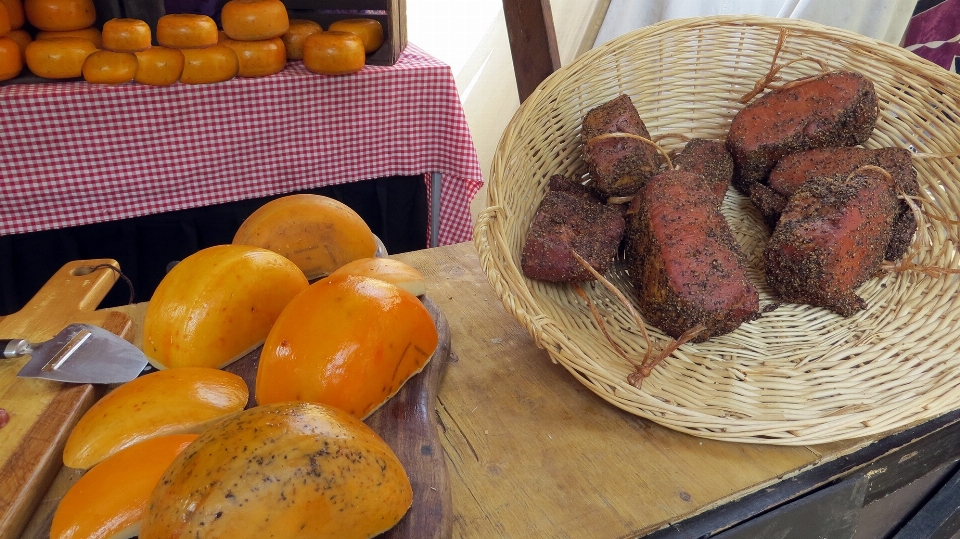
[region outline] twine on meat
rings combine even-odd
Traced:
[[[767,89],[786,89],[795,87],[806,83],[810,81],[811,77],[799,79],[780,85],[773,85],[775,81],[781,80],[778,76],[779,71],[795,63],[803,61],[811,61],[816,63],[820,66],[821,74],[827,73],[829,70],[826,65],[822,60],[816,58],[803,56],[778,65],[777,60],[788,35],[789,31],[784,27],[780,31],[779,37],[771,63],[770,69],[766,75],[756,81],[753,89],[739,99],[740,104],[745,104]]]

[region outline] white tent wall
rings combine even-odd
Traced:
[[[453,72],[484,176],[487,178],[500,136],[519,106],[519,99],[501,0],[407,0],[407,18],[408,40],[451,67]],[[591,48],[610,0],[550,0],[562,66],[570,63],[577,55]],[[471,208],[474,218],[486,205],[486,191],[484,187],[474,199]]]
[[[500,136],[519,105],[519,100],[504,16],[502,0],[406,0],[408,39],[435,57],[451,66],[484,175],[487,178]],[[662,20],[678,17],[715,14],[750,13],[802,18],[853,30],[897,44],[917,0],[800,0],[571,0],[550,0],[561,65],[567,65],[583,52],[629,30]],[[470,207],[474,217],[486,206],[486,189],[481,189]]]

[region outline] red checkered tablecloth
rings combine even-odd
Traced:
[[[394,66],[368,66],[356,74],[331,78],[308,72],[300,62],[291,62],[281,73],[261,78],[237,78],[220,84],[157,87],[135,84],[111,86],[72,82],[0,86],[0,235],[53,229],[222,203],[365,179],[397,175],[442,173],[439,245],[468,241],[472,236],[470,202],[482,185],[482,174],[450,68],[411,44]]]

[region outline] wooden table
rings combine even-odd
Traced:
[[[936,490],[960,455],[960,415],[952,413],[891,435],[809,447],[782,447],[713,441],[681,434],[616,409],[585,388],[535,344],[523,328],[506,312],[481,270],[473,244],[463,243],[395,256],[421,270],[427,277],[427,295],[444,311],[452,332],[452,356],[438,396],[437,421],[451,479],[454,511],[454,538],[556,538],[699,537],[733,527],[773,507],[796,508],[813,499],[817,517],[803,522],[804,534],[777,534],[781,537],[815,537],[817,525],[832,525],[824,507],[833,507],[841,527],[859,524],[859,534],[822,534],[826,537],[866,537],[865,530],[906,511],[889,505],[894,493],[910,491],[917,497]],[[54,502],[77,477],[67,469],[59,475],[38,513],[21,537],[43,537]],[[132,315],[137,336],[145,304],[117,308]]]

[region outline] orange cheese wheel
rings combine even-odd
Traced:
[[[207,15],[193,14],[169,14],[161,17],[158,21],[156,31],[156,37],[159,44],[167,47],[183,49],[190,48],[201,48],[217,44],[218,31],[215,21]]]
[[[423,369],[438,346],[439,335],[430,313],[417,297],[395,285],[373,278],[342,274],[324,278],[311,285],[288,303],[268,334],[262,349],[256,377],[255,395],[258,405],[291,401],[306,401],[334,406],[360,419],[365,418],[397,392],[408,379]]]
[[[20,48],[17,42],[13,39],[7,36],[0,36],[0,81],[12,79],[18,75],[22,71],[23,65],[23,60]]]
[[[82,66],[87,57],[98,49],[92,43],[85,39],[73,37],[58,38],[35,40],[28,44],[25,51],[26,55],[26,63],[31,72],[41,77],[55,79],[73,78],[82,76]]]
[[[229,0],[223,6],[221,13],[221,23],[224,31],[230,38],[238,40],[258,40],[269,39],[282,36],[289,28],[289,20],[286,7],[281,0]]]
[[[352,19],[346,19],[333,22],[328,29],[330,31],[342,31],[354,33],[360,37],[364,44],[365,50],[368,54],[375,51],[380,48],[384,40],[384,36],[382,26],[377,20],[366,18],[356,18]]]
[[[281,37],[284,43],[288,60],[303,60],[303,46],[306,39],[309,35],[323,31],[321,27],[316,21],[304,19],[291,19],[289,23],[289,28]]]
[[[184,59],[184,65],[180,81],[187,84],[207,84],[226,81],[235,77],[239,71],[239,61],[235,52],[229,47],[223,44],[216,44],[208,47],[197,49],[181,49]]]
[[[145,50],[134,53],[138,61],[138,69],[133,81],[138,83],[156,86],[164,86],[173,84],[179,80],[184,66],[184,56],[180,50],[159,46],[155,46]]]
[[[138,52],[150,48],[152,36],[150,27],[145,21],[131,18],[115,18],[104,23],[102,33],[102,47],[108,50],[119,52]]]
[[[25,63],[25,48],[33,39],[27,31],[23,29],[16,29],[11,31],[4,37],[8,37],[14,40],[20,48],[20,53],[24,63]]]
[[[242,77],[262,77],[280,72],[286,65],[286,53],[283,41],[279,37],[267,40],[243,41],[227,38],[220,43],[233,49],[238,58],[239,66],[238,74]]]
[[[77,30],[92,26],[97,18],[93,0],[24,0],[23,6],[26,19],[40,31],[54,31]]]
[[[362,41],[357,35],[346,32],[328,32],[315,33],[307,37],[304,43],[304,64],[308,70],[319,74],[330,75],[344,75],[359,71],[364,67],[366,56]]]
[[[88,56],[83,63],[82,72],[83,77],[87,82],[97,84],[120,84],[133,81],[138,67],[137,57],[131,52],[118,52],[106,50],[98,50]]]
[[[21,28],[25,22],[25,16],[23,6],[21,0],[0,0],[0,5],[3,5],[6,9],[10,24],[11,29],[14,30]]]
[[[64,31],[43,31],[37,32],[36,39],[45,39],[69,37],[75,37],[85,39],[94,44],[96,48],[101,48],[102,44],[101,31],[95,27],[88,27],[83,29]]]

